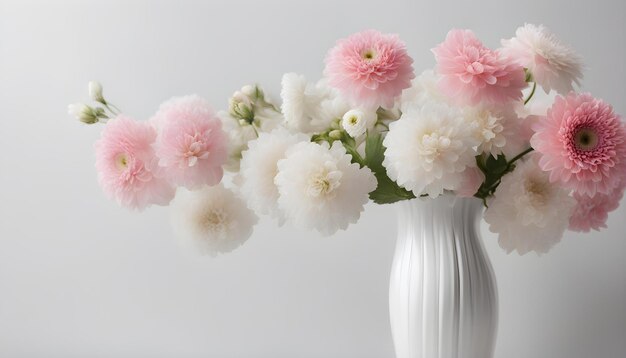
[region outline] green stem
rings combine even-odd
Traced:
[[[510,168],[513,163],[520,159],[527,154],[533,151],[534,149],[531,147],[527,149],[513,158],[513,159],[508,162],[507,167],[508,168]]]
[[[537,84],[536,82],[533,82],[533,86],[531,91],[529,95],[524,101],[524,105],[525,105],[531,100],[534,95],[536,90]]]

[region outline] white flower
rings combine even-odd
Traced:
[[[377,116],[375,112],[367,111],[363,111],[358,109],[354,109],[349,111],[344,114],[341,122],[342,126],[351,137],[356,138],[364,134],[368,129],[372,129],[376,123],[377,119]]]
[[[426,194],[432,197],[442,194],[444,190],[455,190],[461,182],[463,169],[475,162],[475,148],[479,143],[476,139],[471,124],[463,116],[461,111],[443,104],[424,104],[421,108],[405,112],[400,119],[390,124],[390,130],[383,142],[387,149],[383,163],[387,170],[389,177],[416,195]]]
[[[343,114],[349,110],[347,103],[338,97],[337,93],[326,86],[325,81],[321,80],[316,84],[308,83],[304,76],[293,73],[288,73],[283,75],[281,83],[282,87],[281,92],[281,96],[283,101],[282,110],[287,128],[304,133],[313,133],[322,131],[328,128],[330,124],[333,120],[342,118]]]
[[[521,65],[529,69],[535,81],[547,92],[553,89],[562,94],[566,94],[573,89],[573,83],[579,85],[582,78],[582,61],[572,48],[564,44],[543,25],[526,24],[516,30],[516,37],[506,40],[502,40],[503,52]]]
[[[277,162],[285,157],[286,150],[298,142],[308,142],[309,138],[305,135],[301,134],[290,134],[285,128],[279,128],[269,133],[260,133],[258,139],[248,142],[248,149],[243,152],[240,167],[241,192],[248,202],[249,206],[258,214],[268,214],[279,219],[279,221],[283,222],[283,217],[277,203],[279,194],[276,186],[274,180],[277,173]]]
[[[438,89],[439,76],[435,74],[433,70],[426,70],[412,81],[412,86],[409,88],[403,91],[400,101],[400,110],[404,113],[420,107],[428,103],[437,102],[447,103],[447,99]]]
[[[81,103],[76,103],[68,105],[68,113],[76,118],[82,122],[88,124],[92,124],[98,122],[98,119],[93,109],[85,104]]]
[[[569,223],[570,215],[576,203],[566,190],[550,182],[548,173],[541,170],[536,162],[538,157],[534,156],[524,162],[518,162],[516,169],[511,173],[504,176],[493,198],[488,201],[489,206],[484,215],[486,221],[490,226],[490,231],[499,234],[499,245],[509,253],[515,250],[521,255],[533,250],[539,253],[545,253],[560,240]]]
[[[496,157],[502,153],[508,158],[516,155],[528,148],[530,136],[525,135],[522,131],[522,120],[518,118],[514,110],[507,108],[502,108],[498,109],[481,106],[474,107],[465,107],[463,111],[466,121],[470,122],[476,137],[479,142],[478,153],[486,153]]]
[[[309,142],[304,142],[291,147],[287,152],[286,157],[278,162],[278,173],[275,180],[280,195],[278,201],[280,207],[288,218],[295,226],[306,229],[315,229],[326,235],[331,235],[339,229],[346,229],[349,224],[356,222],[369,199],[367,194],[376,188],[377,184],[375,177],[367,167],[362,168],[357,164],[351,162],[351,156],[346,153],[345,149],[340,142],[335,142],[330,149],[327,143],[320,145]]]
[[[101,103],[105,102],[102,94],[103,89],[101,84],[98,82],[94,81],[90,81],[88,84],[88,89],[89,95],[91,99],[97,102]]]
[[[239,165],[243,151],[247,149],[249,140],[250,141],[258,137],[254,127],[246,123],[241,124],[239,119],[233,117],[228,113],[224,111],[219,111],[218,116],[222,123],[222,129],[228,134],[228,160],[224,167],[227,171],[235,172],[239,170]]]
[[[250,209],[246,206],[244,201],[220,184],[212,187],[205,187],[198,191],[190,191],[180,188],[172,207],[172,219],[175,233],[179,236],[183,243],[195,246],[204,254],[215,256],[219,253],[228,253],[241,245],[251,236],[253,227],[257,223],[258,219]]]

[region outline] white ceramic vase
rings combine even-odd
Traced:
[[[475,198],[461,198],[446,195],[433,199],[415,199],[399,203],[397,244],[391,272],[390,285],[390,315],[392,332],[397,358],[492,358],[496,337],[498,314],[496,283],[492,268],[483,246],[479,232],[483,209],[482,202]]]

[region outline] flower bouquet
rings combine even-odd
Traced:
[[[174,228],[181,238],[195,244],[206,254],[215,255],[236,249],[250,237],[258,215],[268,215],[284,223],[330,235],[357,222],[366,203],[389,204],[401,201],[415,202],[464,199],[485,207],[484,218],[506,251],[545,253],[559,241],[567,229],[585,232],[605,227],[609,212],[616,209],[626,188],[626,126],[608,103],[589,94],[573,91],[582,78],[582,60],[545,27],[525,24],[496,51],[485,46],[471,30],[451,30],[443,42],[431,49],[437,64],[416,77],[404,43],[396,36],[372,30],[357,33],[339,41],[326,54],[324,75],[318,82],[309,82],[304,76],[289,72],[281,78],[280,107],[257,85],[245,85],[229,99],[228,110],[215,113],[205,99],[195,95],[173,98],[163,103],[149,121],[135,121],[104,98],[99,82],[90,83],[89,92],[96,105],[71,104],[68,111],[86,124],[106,123],[95,147],[98,178],[105,193],[124,207],[141,210],[151,205],[172,205]],[[396,350],[401,357],[403,349],[396,338]]]

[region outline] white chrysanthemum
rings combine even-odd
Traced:
[[[387,148],[383,164],[387,170],[389,177],[407,189],[413,191],[415,195],[427,194],[432,197],[442,194],[444,190],[453,190],[457,188],[462,178],[461,174],[467,166],[474,163],[476,153],[475,148],[479,143],[476,139],[470,123],[466,121],[461,111],[443,104],[426,104],[420,108],[404,113],[399,120],[391,123],[389,132],[384,140],[384,144]]]
[[[501,154],[505,154],[506,157],[513,157],[528,148],[528,140],[531,138],[526,138],[520,133],[522,120],[518,118],[515,112],[509,108],[498,109],[481,106],[463,108],[463,112],[467,122],[471,124],[479,144],[477,149],[479,153],[486,153],[496,157]]]
[[[365,111],[357,109],[353,109],[345,113],[343,116],[341,124],[344,129],[352,138],[356,138],[366,133],[367,129],[371,129],[375,126],[377,119],[377,113],[370,111]]]
[[[530,70],[535,81],[547,92],[553,89],[562,94],[566,94],[573,89],[573,83],[579,85],[582,78],[582,61],[572,48],[564,44],[543,25],[526,24],[516,30],[516,36],[507,40],[502,40],[503,52],[511,58]]]
[[[197,247],[201,253],[215,256],[219,253],[228,253],[241,245],[251,236],[253,227],[257,223],[258,219],[252,211],[246,206],[244,201],[220,184],[212,187],[206,187],[197,191],[190,191],[180,188],[172,207],[172,216],[175,232],[180,238],[183,243]]]
[[[433,70],[426,70],[412,81],[412,86],[409,88],[403,91],[400,101],[400,110],[404,113],[415,109],[421,107],[426,104],[434,102],[438,102],[447,103],[447,99],[438,89],[439,76],[435,74]]]
[[[317,123],[321,103],[326,97],[326,91],[313,84],[308,83],[304,76],[293,73],[287,73],[283,75],[281,83],[282,87],[281,92],[281,97],[283,101],[282,107],[282,111],[288,128],[304,133],[310,133],[324,129],[326,128],[319,128],[321,124]]]
[[[576,203],[567,190],[561,188],[558,184],[550,183],[549,174],[541,170],[537,163],[537,159],[534,155],[529,160],[519,163],[514,171],[504,176],[493,198],[489,200],[489,206],[484,215],[486,221],[490,226],[490,231],[499,234],[499,245],[509,253],[515,250],[521,255],[533,250],[539,253],[545,253],[560,240],[569,223],[570,214]]]
[[[249,124],[241,124],[239,119],[234,118],[229,113],[222,111],[217,114],[222,123],[222,128],[227,134],[229,139],[228,144],[228,160],[224,167],[227,171],[235,172],[239,170],[239,165],[243,151],[247,148],[248,142],[256,138],[257,136],[255,129]]]
[[[278,162],[278,173],[275,179],[280,195],[278,201],[280,207],[288,218],[295,226],[306,229],[315,229],[326,235],[332,234],[339,229],[346,229],[349,224],[356,222],[369,199],[367,194],[376,188],[377,182],[372,172],[366,167],[362,168],[357,164],[351,162],[351,156],[346,153],[345,149],[340,142],[335,142],[331,148],[327,143],[320,145],[309,142],[303,142],[291,147],[287,152],[286,157]]]
[[[248,202],[249,206],[259,215],[268,214],[282,221],[282,216],[277,204],[279,193],[274,181],[277,172],[277,162],[285,157],[285,153],[288,148],[299,142],[309,142],[309,137],[303,134],[292,134],[283,128],[279,128],[269,133],[260,133],[258,139],[249,142],[247,150],[243,152],[240,168],[241,192]]]

